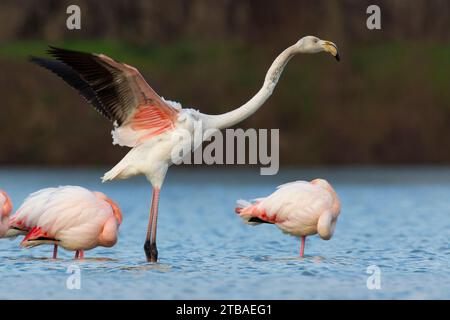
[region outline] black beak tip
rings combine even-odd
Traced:
[[[336,60],[339,61],[340,61],[340,57],[338,52],[335,57]]]

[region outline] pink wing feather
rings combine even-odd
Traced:
[[[180,110],[173,107],[161,98],[149,85],[137,69],[126,64],[118,62],[103,54],[88,53],[51,47],[49,53],[58,61],[39,58],[31,59],[37,64],[55,73],[70,85],[76,89],[103,115],[115,123],[115,133],[113,133],[114,142],[121,145],[134,146],[143,139],[157,135],[174,128],[176,118]]]

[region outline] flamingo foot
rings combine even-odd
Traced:
[[[150,241],[146,241],[144,245],[144,249],[147,259],[148,262],[157,262],[158,256],[158,252],[157,248],[156,243],[150,243]]]
[[[300,257],[304,258],[302,257],[304,257],[304,252],[305,244],[306,236],[302,236],[301,239],[300,255]]]

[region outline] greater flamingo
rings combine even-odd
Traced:
[[[136,68],[116,61],[103,54],[86,53],[50,47],[49,52],[56,60],[31,57],[33,62],[53,72],[74,88],[105,117],[114,122],[113,143],[132,148],[122,160],[102,177],[103,182],[116,179],[125,179],[142,173],[152,185],[153,189],[150,213],[144,249],[149,262],[156,262],[158,257],[156,238],[159,196],[169,166],[173,164],[172,150],[192,150],[196,148],[186,139],[180,141],[179,137],[187,133],[192,136],[195,128],[202,128],[202,138],[205,131],[230,127],[252,115],[271,95],[288,61],[297,53],[316,53],[324,51],[330,53],[339,61],[338,51],[335,44],[329,41],[325,41],[313,36],[306,36],[282,52],[273,62],[266,75],[262,88],[246,103],[233,111],[218,115],[207,115],[193,109],[182,108],[180,104],[161,98],[148,84]]]
[[[278,227],[285,233],[301,238],[300,257],[304,257],[305,240],[307,236],[318,233],[321,238],[328,241],[333,235],[338,217],[340,213],[340,201],[336,193],[330,184],[326,180],[320,179],[315,179],[310,182],[302,181],[298,181],[285,184],[278,187],[276,191],[267,197],[256,199],[253,203],[243,200],[238,200],[237,205],[236,212],[247,224],[254,225],[265,223],[274,224]]]
[[[57,245],[69,250],[76,251],[75,258],[84,258],[84,251],[98,246],[111,247],[117,242],[118,229],[122,221],[122,216],[119,208],[114,202],[101,192],[93,192],[79,186],[63,186],[63,187],[43,189],[29,196],[10,220],[10,229],[9,236],[15,236],[26,233],[26,235],[21,243],[21,247],[31,247],[44,244],[54,244],[53,258],[57,258]]]
[[[0,191],[0,237],[3,237],[6,233],[8,229],[9,223],[9,215],[12,209],[12,202],[11,200],[5,191],[1,190]]]

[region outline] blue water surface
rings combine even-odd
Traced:
[[[118,244],[112,248],[98,248],[86,252],[86,260],[72,261],[73,253],[61,250],[59,260],[50,259],[52,248],[48,246],[26,249],[18,248],[19,240],[0,239],[0,299],[251,299],[450,299],[450,168],[353,168],[284,169],[277,176],[260,176],[257,169],[246,170],[217,168],[171,169],[162,190],[158,226],[158,245],[160,260],[157,264],[146,264],[143,248],[152,188],[143,177],[101,184],[99,178],[105,170],[89,169],[42,169],[4,168],[0,170],[0,186],[10,194],[16,209],[29,193],[44,187],[63,185],[78,185],[105,192],[121,206],[124,218]],[[334,236],[329,242],[315,236],[307,238],[305,258],[298,258],[299,240],[281,233],[275,226],[265,225],[254,227],[244,225],[234,212],[236,198],[250,199],[270,194],[280,183],[317,178],[326,178],[333,184],[341,199],[342,209]],[[367,286],[367,268],[372,265],[378,266],[380,273],[380,289],[369,290]],[[81,289],[67,289],[68,270],[73,264],[80,268]]]

